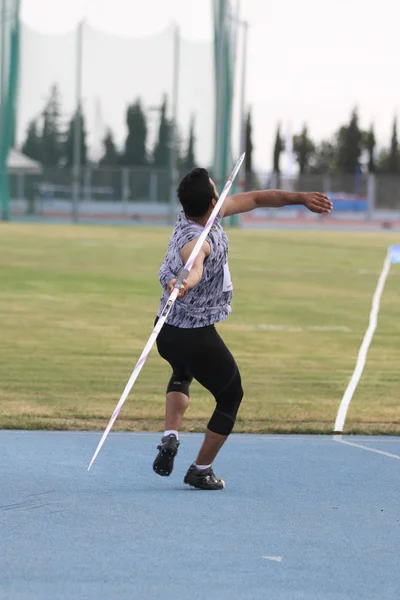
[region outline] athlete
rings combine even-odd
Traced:
[[[196,488],[207,490],[218,490],[224,488],[224,481],[214,475],[212,464],[217,455],[233,428],[243,394],[240,372],[234,358],[215,328],[215,324],[226,319],[230,313],[233,287],[228,265],[228,239],[221,222],[222,218],[250,211],[260,207],[272,207],[277,208],[289,205],[302,205],[314,213],[329,214],[333,206],[327,196],[317,192],[308,193],[268,190],[240,193],[226,199],[202,247],[186,280],[182,283],[177,300],[157,338],[158,353],[171,365],[172,373],[167,389],[166,400],[165,429],[152,470],[163,477],[171,474],[180,442],[178,432],[185,412],[188,406],[190,385],[194,378],[215,397],[216,406],[207,426],[203,443],[196,459],[185,475],[184,482]],[[159,279],[163,289],[158,318],[173,289],[180,271],[188,259],[218,199],[216,188],[206,169],[195,168],[183,178],[178,189],[178,196],[183,209],[178,216],[159,275]]]

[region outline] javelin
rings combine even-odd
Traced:
[[[211,214],[205,226],[184,267],[179,274],[173,290],[169,298],[162,311],[161,315],[154,328],[135,367],[100,441],[88,467],[89,472],[108,435],[143,366],[146,361],[151,350],[162,327],[172,308],[179,293],[182,282],[186,279],[215,220],[228,194],[234,180],[244,160],[245,154],[244,152],[237,162],[229,178],[224,187],[220,197]]]

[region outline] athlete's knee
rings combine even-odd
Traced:
[[[190,385],[193,378],[188,375],[183,376],[173,373],[171,378],[167,387],[167,394],[171,392],[178,392],[184,394],[189,397]]]
[[[221,435],[229,435],[234,427],[237,415],[243,396],[243,390],[239,371],[236,366],[235,372],[229,383],[215,396],[216,402],[216,406],[213,414],[208,424],[208,429]]]

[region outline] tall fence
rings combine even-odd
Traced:
[[[86,168],[82,170],[80,180],[80,196],[78,204],[78,219],[88,220],[166,222],[176,217],[176,204],[171,205],[170,196],[170,177],[168,169],[157,169],[149,167],[137,168]],[[13,217],[20,217],[42,219],[46,218],[63,220],[72,218],[73,208],[72,200],[74,179],[72,170],[68,168],[43,168],[41,175],[28,175],[21,173],[10,174],[11,208]]]
[[[333,200],[334,210],[330,218],[337,219],[386,220],[391,221],[400,220],[400,176],[384,174],[362,174],[350,175],[349,174],[308,174],[290,178],[278,177],[274,174],[266,174],[253,178],[251,183],[252,187],[277,188],[302,191],[323,191]],[[279,211],[268,209],[256,213],[260,216],[271,218],[279,216],[296,216],[300,218],[313,217],[300,208],[286,207],[284,211]]]
[[[85,220],[155,222],[169,222],[174,219],[178,208],[178,202],[171,204],[169,189],[170,183],[168,169],[157,169],[150,166],[138,168],[86,168],[82,170],[80,182],[80,197],[78,205],[78,218]],[[289,190],[310,191],[323,191],[332,198],[334,205],[333,218],[346,218],[364,220],[379,219],[400,220],[400,176],[378,175],[360,175],[356,177],[337,175],[307,175],[289,179],[282,176],[278,182],[272,174],[262,173],[254,176],[251,181],[239,182],[239,188],[247,186],[256,189],[280,188]],[[22,172],[10,174],[11,213],[14,218],[57,219],[67,220],[72,218],[72,171],[68,168],[43,168],[40,175],[27,175]],[[300,208],[287,207],[283,210],[262,209],[254,214],[252,218],[305,218]]]
[[[26,137],[27,128],[33,119],[40,120],[52,86],[57,85],[60,99],[61,129],[66,130],[71,119],[77,108],[76,94],[78,63],[77,57],[81,56],[82,81],[81,85],[82,107],[87,133],[86,140],[91,161],[97,162],[104,153],[103,140],[109,127],[114,135],[114,140],[118,148],[122,149],[127,136],[126,117],[127,108],[139,97],[147,119],[148,129],[147,146],[150,153],[154,148],[163,98],[167,95],[167,118],[172,119],[171,107],[174,90],[175,26],[171,25],[157,33],[131,38],[99,31],[86,22],[76,30],[61,34],[46,34],[34,30],[21,22],[21,40],[20,81],[17,132],[17,145],[21,146]],[[213,46],[211,41],[193,41],[180,37],[179,45],[178,94],[178,125],[184,149],[187,145],[191,121],[195,118],[196,157],[202,162],[212,162],[214,99],[213,61]],[[78,41],[81,50],[78,54]]]

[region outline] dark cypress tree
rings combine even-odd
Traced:
[[[130,105],[127,110],[126,120],[128,129],[128,134],[126,139],[124,152],[121,158],[121,164],[128,166],[141,166],[147,164],[146,144],[147,136],[147,126],[145,114],[141,106],[141,102],[138,98],[134,104]]]
[[[74,148],[75,126],[76,118],[80,119],[79,120],[80,136],[80,165],[87,165],[87,150],[86,139],[85,120],[83,115],[80,110],[77,118],[76,113],[70,121],[69,126],[67,132],[65,143],[65,153],[66,165],[69,167],[73,166],[74,160]]]
[[[315,145],[309,137],[307,127],[305,124],[300,135],[294,136],[293,145],[294,151],[299,167],[299,171],[301,175],[308,172],[310,169],[310,163],[312,159],[313,155],[315,151]]]
[[[391,141],[390,150],[388,160],[388,172],[394,174],[398,174],[400,170],[400,162],[399,147],[397,131],[397,116],[394,120]]]
[[[275,140],[273,155],[273,172],[279,175],[280,173],[280,158],[283,151],[284,151],[285,145],[280,132],[280,124],[278,124]]]
[[[153,162],[155,166],[162,167],[167,167],[169,163],[169,158],[171,139],[171,126],[167,118],[167,98],[165,95],[164,97],[161,109],[158,137],[153,154]]]
[[[246,189],[252,188],[253,174],[253,150],[252,133],[253,133],[251,112],[249,108],[247,115],[246,121],[245,138],[245,150],[246,154],[245,159],[245,171],[246,185]]]
[[[320,144],[317,145],[312,159],[310,168],[310,172],[317,174],[331,173],[337,170],[337,149],[335,144],[331,141],[327,140],[323,140]]]
[[[190,124],[190,128],[188,145],[186,155],[183,161],[183,167],[185,171],[189,171],[193,169],[196,163],[195,158],[194,152],[195,134],[194,135],[195,119],[193,115]]]
[[[35,160],[40,161],[42,157],[41,154],[42,147],[41,146],[42,141],[40,135],[38,131],[38,125],[36,120],[32,120],[29,124],[27,132],[26,138],[22,146],[22,152],[27,156]]]
[[[365,137],[365,145],[368,155],[368,171],[371,173],[375,172],[376,168],[375,157],[375,152],[376,142],[373,125],[371,124],[370,128]]]
[[[99,162],[100,166],[116,166],[119,161],[119,156],[114,140],[113,134],[111,130],[112,129],[108,129],[105,137],[103,141],[104,153],[102,157]]]
[[[360,165],[360,158],[362,151],[362,146],[363,136],[358,123],[358,116],[357,109],[354,109],[348,126],[342,126],[337,133],[337,164],[340,171],[344,173],[352,174],[356,173]]]
[[[50,96],[43,112],[43,125],[41,145],[41,162],[47,166],[58,166],[63,155],[63,141],[60,128],[61,106],[59,91],[57,85],[53,85],[51,89]]]

